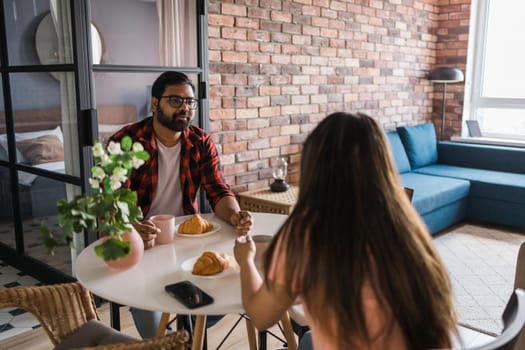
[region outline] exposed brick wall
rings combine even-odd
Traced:
[[[440,2],[438,22],[436,33],[437,41],[436,66],[451,66],[459,68],[465,73],[466,69],[471,4],[471,0],[446,0]],[[456,136],[461,135],[462,118],[464,99],[464,83],[456,83],[452,84],[447,84],[444,138],[446,141],[452,136]],[[435,93],[433,101],[433,106],[432,121],[440,131],[442,118],[442,98],[443,90],[442,83],[435,87]]]
[[[310,130],[329,113],[342,110],[367,113],[377,118],[387,131],[401,125],[420,123],[432,119],[432,102],[434,87],[426,78],[428,71],[436,65],[436,51],[440,62],[449,64],[458,52],[466,52],[466,34],[451,27],[452,21],[469,24],[463,13],[469,1],[407,0],[380,1],[376,0],[335,1],[325,0],[209,0],[210,121],[211,131],[220,153],[225,176],[236,191],[266,187],[271,181],[270,159],[281,155],[291,163],[290,180],[297,181],[297,166],[302,143]],[[465,45],[455,46],[454,34],[463,41]],[[440,90],[436,87],[437,109],[441,100]],[[438,23],[446,24],[446,32],[437,29]],[[454,95],[459,94],[456,87],[450,90]],[[446,20],[439,8],[447,12]],[[449,105],[456,103],[451,96]]]

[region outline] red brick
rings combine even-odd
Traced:
[[[247,53],[241,53],[229,51],[227,51],[222,54],[223,61],[232,62],[247,62]]]
[[[214,26],[214,25],[223,26],[233,26],[235,21],[233,17],[229,16],[219,15],[210,13],[208,17],[208,19],[209,25]]]
[[[247,10],[245,6],[240,6],[232,4],[231,4],[226,3],[222,4],[222,13],[228,15],[232,15],[236,16],[245,17],[247,14]]]
[[[259,29],[259,21],[252,18],[245,18],[237,17],[235,20],[235,25],[240,28],[245,28],[252,29],[256,30]]]
[[[235,44],[235,50],[238,51],[246,51],[257,52],[258,50],[258,43],[249,41],[236,41]]]
[[[277,147],[281,146],[288,145],[290,141],[290,137],[288,136],[281,136],[277,137],[272,137],[270,141],[271,147]]]
[[[238,153],[246,150],[247,148],[247,143],[245,142],[238,142],[234,143],[225,144],[222,146],[223,150],[222,154],[223,153],[225,154],[232,153]]]
[[[226,27],[222,27],[221,34],[222,38],[227,39],[247,40],[247,33],[245,29],[238,29]]]

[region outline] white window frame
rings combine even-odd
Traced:
[[[471,12],[469,42],[467,58],[467,68],[465,86],[465,94],[463,114],[463,120],[477,120],[477,110],[481,108],[488,108],[513,109],[522,110],[525,118],[525,99],[515,98],[507,98],[483,97],[481,94],[483,78],[484,54],[488,24],[488,10],[491,1],[499,1],[497,0],[473,0],[471,6]],[[496,138],[516,140],[521,140],[525,141],[525,135],[516,135],[489,133],[485,131],[482,136],[489,138]],[[468,129],[463,122],[462,133],[462,137],[469,137]]]

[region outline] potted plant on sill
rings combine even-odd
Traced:
[[[58,216],[58,225],[61,229],[62,233],[56,233],[50,230],[44,221],[41,226],[44,244],[51,255],[54,255],[56,245],[65,244],[71,245],[75,234],[84,230],[92,231],[98,229],[102,236],[107,237],[95,249],[96,254],[104,260],[109,266],[119,269],[130,267],[141,259],[144,248],[141,237],[134,229],[132,225],[143,218],[143,213],[137,203],[137,196],[136,192],[121,186],[127,180],[132,170],[141,167],[150,156],[139,142],[133,143],[130,137],[125,136],[120,143],[111,141],[106,150],[99,141],[92,147],[95,164],[90,171],[92,175],[89,180],[92,190],[91,195],[85,194],[75,196],[72,200],[61,199],[57,202]]]

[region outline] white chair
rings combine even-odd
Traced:
[[[516,261],[516,265],[515,280],[514,289],[521,289],[525,290],[525,243],[522,243],[518,252]],[[517,343],[516,341],[515,349],[525,349],[525,332],[518,337]]]
[[[521,289],[516,289],[511,296],[502,315],[502,319],[504,326],[502,333],[491,341],[483,345],[473,347],[464,349],[462,350],[510,350],[517,349],[515,350],[524,349],[521,347],[515,346],[519,336],[525,324],[525,291]]]
[[[307,322],[302,304],[294,304],[288,311],[289,316],[291,320],[292,326],[294,331],[297,335],[300,340],[304,333],[309,330],[309,326]]]
[[[521,289],[516,289],[512,294],[508,302],[502,315],[502,319],[504,326],[502,333],[491,341],[483,345],[469,348],[465,348],[462,350],[521,350],[525,348],[519,345],[517,341],[525,324],[525,290]],[[304,314],[304,311],[301,304],[293,305],[288,311],[291,319],[298,325],[304,327],[308,327]],[[520,252],[525,260],[525,242]]]

